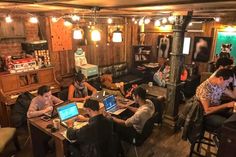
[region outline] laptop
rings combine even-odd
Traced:
[[[120,109],[117,105],[117,103],[114,95],[111,95],[107,97],[103,100],[104,106],[106,111],[110,113],[115,115],[119,115],[121,113],[125,110],[127,109]]]
[[[44,115],[52,119],[53,118],[57,117],[58,114],[56,108],[62,105],[63,103],[64,105],[64,102],[53,106],[52,105],[53,109],[52,111],[48,113],[44,113]]]
[[[57,106],[57,111],[62,125],[68,128],[66,121],[70,119],[72,119],[78,116],[79,114],[79,113],[76,102],[71,102],[73,103],[69,103],[65,105],[58,107]],[[74,122],[74,126],[73,127],[77,129],[81,128],[82,127],[88,123],[86,122]]]

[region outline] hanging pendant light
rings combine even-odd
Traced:
[[[96,23],[96,11],[100,9],[96,7],[93,8],[94,12],[94,26],[91,32],[91,40],[97,42],[95,41],[100,41],[101,39],[101,34],[99,30],[95,27]]]
[[[91,33],[91,40],[94,41],[100,41],[101,39],[101,35],[99,30],[95,28],[94,28]]]
[[[122,42],[122,33],[117,26],[117,30],[113,32],[112,41],[114,42],[118,42],[116,43],[121,42]]]
[[[84,33],[83,29],[79,28],[75,28],[77,29],[74,29],[73,34],[73,39],[77,39],[78,40],[83,39]]]

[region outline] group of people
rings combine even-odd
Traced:
[[[143,128],[145,124],[153,115],[155,111],[154,104],[148,99],[146,99],[146,90],[140,87],[138,87],[134,90],[132,95],[134,100],[138,107],[134,107],[125,105],[119,105],[120,108],[125,108],[131,113],[129,118],[125,119],[120,118],[116,117],[105,111],[101,112],[98,101],[90,98],[88,94],[88,90],[92,92],[93,94],[97,92],[95,88],[85,81],[85,77],[81,74],[76,76],[73,83],[69,86],[68,100],[73,101],[84,101],[84,108],[87,113],[85,117],[79,115],[76,120],[81,121],[88,121],[88,125],[83,127],[78,130],[73,127],[73,120],[68,120],[67,123],[68,127],[67,132],[67,137],[71,140],[76,140],[77,142],[69,146],[73,153],[70,155],[75,156],[94,156],[111,157],[116,155],[115,152],[119,151],[122,155],[122,150],[119,144],[119,140],[129,141],[140,136],[142,132]],[[42,116],[46,113],[52,112],[53,106],[63,102],[63,101],[56,97],[52,95],[51,91],[49,86],[41,86],[38,90],[38,96],[33,98],[27,113],[27,117],[30,118]]]
[[[170,76],[170,64],[168,59],[158,70],[153,76],[153,79],[158,86],[162,87],[166,87],[167,82],[169,82]],[[183,67],[180,78],[181,81],[185,81],[187,79],[188,75],[187,69]]]

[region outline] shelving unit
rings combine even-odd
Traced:
[[[152,46],[146,46],[136,45],[138,46],[133,46],[133,50],[132,48],[133,54],[133,67],[135,67],[145,64],[143,63],[147,63],[151,62],[152,48]]]

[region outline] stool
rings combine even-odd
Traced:
[[[15,146],[18,152],[20,149],[20,148],[16,133],[16,129],[15,128],[11,128],[7,127],[5,128],[0,128],[0,140],[1,138],[0,143],[0,154],[4,151],[5,147],[12,141],[13,141]]]

